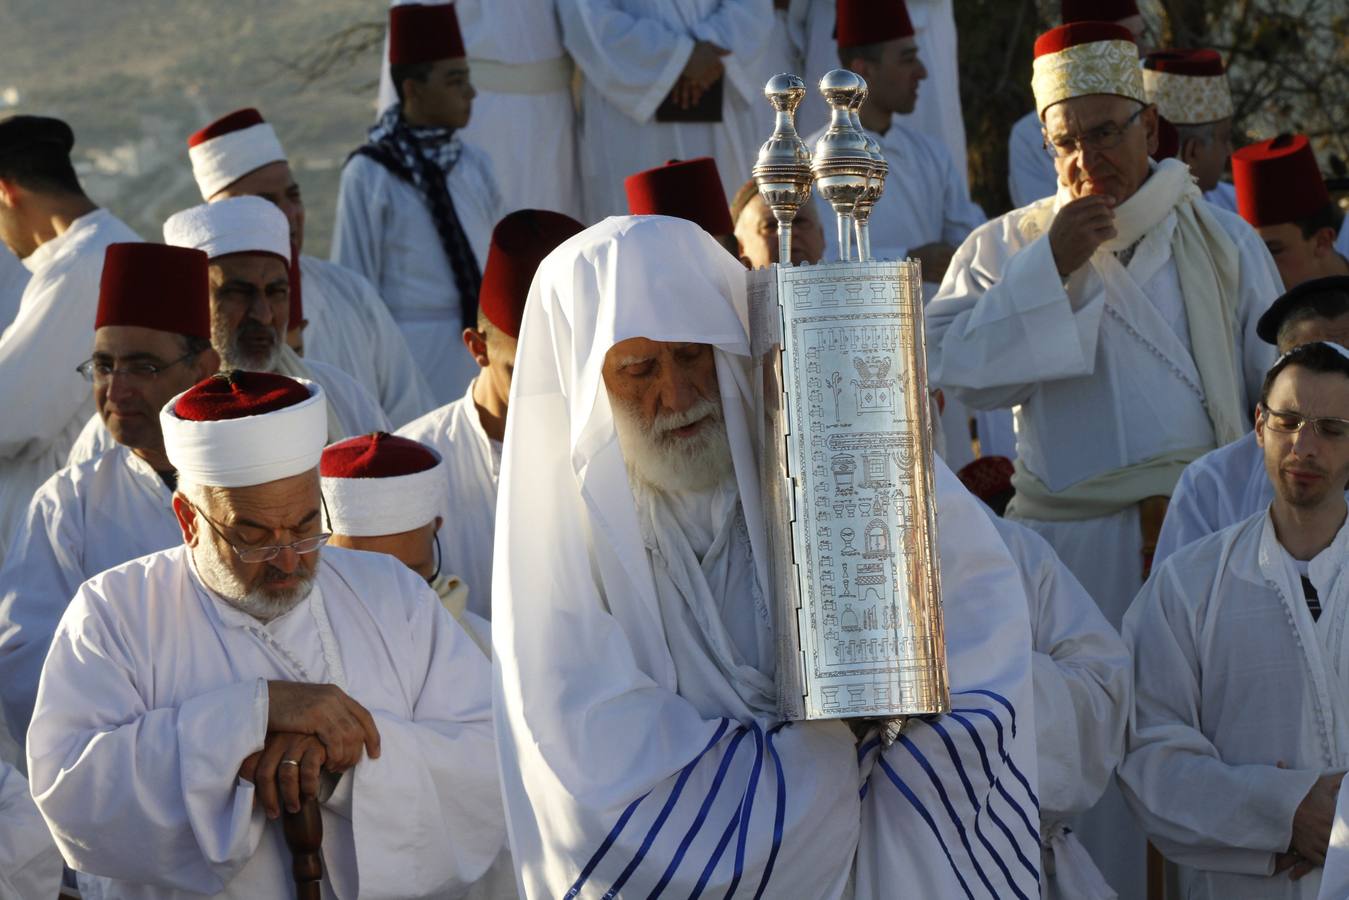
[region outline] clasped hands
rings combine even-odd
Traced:
[[[242,763],[238,775],[256,786],[255,801],[270,819],[279,818],[282,808],[291,813],[298,812],[303,800],[318,796],[323,774],[339,775],[360,761],[363,752],[373,759],[380,757],[380,737],[373,718],[367,710],[336,686],[282,681],[268,681],[269,709],[267,731],[263,749],[249,755]]]
[[[723,75],[725,70],[722,58],[729,55],[730,51],[710,42],[697,41],[682,71],[671,92],[674,103],[681,109],[689,109],[697,104],[706,90],[712,86]]]
[[[1291,842],[1288,851],[1275,855],[1275,874],[1287,871],[1291,880],[1298,880],[1316,868],[1324,865],[1335,814],[1338,793],[1345,772],[1320,776],[1299,805],[1294,815]],[[1287,768],[1281,761],[1278,768]]]

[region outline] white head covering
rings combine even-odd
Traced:
[[[436,459],[433,466],[415,471],[398,468],[399,456],[395,452],[385,464],[379,457],[379,446],[385,441],[413,441],[380,433],[354,437],[325,448],[320,469],[322,489],[327,507],[330,530],[337,534],[355,537],[371,537],[399,534],[429,525],[448,505],[448,474],[443,460],[435,448],[416,442],[425,455]],[[351,453],[341,454],[343,448],[354,448],[364,455],[354,461]]]
[[[275,204],[256,196],[240,196],[200,205],[173,214],[164,224],[164,240],[169,245],[203,250],[212,259],[232,253],[270,253],[289,263],[291,258],[290,231],[286,217]]]
[[[327,433],[326,404],[323,390],[316,382],[294,378],[309,391],[309,398],[272,412],[221,420],[193,420],[181,418],[175,411],[178,401],[197,386],[172,398],[159,413],[166,454],[180,477],[198,485],[232,488],[264,484],[317,468]]]
[[[285,152],[273,128],[256,111],[249,109],[234,113],[213,124],[224,128],[206,129],[189,139],[189,154],[194,176],[202,196],[206,200],[250,172],[269,164],[287,159]]]

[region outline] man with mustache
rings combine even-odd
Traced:
[[[32,710],[42,664],[59,619],[81,583],[108,568],[173,545],[180,536],[171,513],[171,497],[177,477],[165,453],[158,415],[163,403],[219,369],[219,356],[211,346],[207,259],[201,251],[147,243],[110,244],[102,271],[92,354],[79,370],[92,384],[99,419],[115,443],[95,459],[57,471],[36,493],[0,571],[0,698],[11,734],[22,744]]]
[[[1265,376],[1254,429],[1274,496],[1267,509],[1180,549],[1159,566],[1125,617],[1123,635],[1134,656],[1135,708],[1130,720],[1127,754],[1118,771],[1123,790],[1155,845],[1179,867],[1187,898],[1292,898],[1315,896],[1327,850],[1338,790],[1349,758],[1349,736],[1344,711],[1349,704],[1349,684],[1344,671],[1349,545],[1344,487],[1349,477],[1349,351],[1339,344],[1305,343],[1281,357]]]
[[[328,427],[322,387],[271,373],[233,372],[209,378],[167,402],[160,415],[166,455],[179,475],[172,506],[184,543],[106,571],[82,585],[67,611],[45,664],[27,747],[32,794],[87,895],[158,898],[278,896],[292,880],[278,816],[317,798],[324,828],[324,896],[437,897],[459,895],[488,868],[502,846],[503,830],[488,699],[490,671],[487,659],[416,574],[391,556],[324,547],[319,461]]]

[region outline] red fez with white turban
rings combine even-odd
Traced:
[[[633,215],[665,215],[692,221],[713,236],[732,235],[734,230],[723,186],[714,158],[700,157],[689,160],[671,160],[665,165],[630,175],[625,181],[629,212]]]
[[[322,453],[320,471],[330,530],[337,534],[356,537],[370,537],[398,534],[420,528],[434,521],[448,500],[448,475],[438,453],[420,442],[381,431],[351,438],[328,446]]]
[[[585,228],[582,224],[563,214],[546,210],[524,209],[509,213],[493,229],[479,296],[479,308],[494,326],[511,337],[518,338],[526,300],[535,273],[541,261],[559,245]]]
[[[1061,10],[1061,20],[1063,24],[1088,21],[1118,22],[1125,19],[1141,15],[1135,0],[1063,0]]]
[[[836,37],[838,48],[847,48],[878,44],[897,39],[914,36],[915,32],[904,0],[837,0]]]
[[[407,65],[430,62],[444,59],[465,57],[466,53],[454,4],[399,4],[391,7],[389,13],[389,61],[391,65]]]
[[[1308,137],[1300,134],[1282,134],[1272,139],[1244,147],[1234,153],[1231,162],[1238,212],[1247,222],[1256,227],[1294,222],[1318,213],[1330,203],[1329,194]]]
[[[211,376],[169,401],[159,414],[166,454],[181,478],[199,485],[229,488],[253,486],[297,475],[317,467],[327,435],[326,403],[321,387],[313,382],[288,378],[279,374],[237,371]]]
[[[289,224],[285,216],[275,204],[256,196],[240,196],[200,205],[175,213],[164,223],[164,239],[167,244],[180,247],[189,247],[204,251],[210,259],[237,253],[264,253],[278,256],[290,267],[292,257]]]
[[[136,326],[210,340],[210,319],[207,256],[198,250],[166,246],[161,243],[111,243],[105,250],[94,330],[109,326]]]
[[[188,137],[189,157],[202,198],[206,200],[242,177],[268,164],[286,160],[286,155],[271,125],[267,123],[256,109],[246,108],[231,113],[211,123]]]
[[[1151,53],[1144,58],[1143,80],[1148,99],[1157,106],[1160,114],[1176,125],[1202,124],[1230,118],[1234,112],[1224,64],[1219,52],[1209,49],[1187,50],[1164,50]]]
[[[1121,26],[1105,22],[1081,22],[1061,26],[1043,34],[1035,41],[1032,83],[1038,114],[1042,117],[1047,108],[1059,102],[1081,96],[1101,94],[1123,96],[1144,103],[1148,103],[1139,66],[1138,49],[1131,32]]]

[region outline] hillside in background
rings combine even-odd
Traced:
[[[172,212],[200,202],[187,160],[185,137],[209,120],[242,106],[257,106],[277,129],[304,192],[308,213],[306,252],[327,257],[340,167],[347,154],[362,141],[373,116],[378,52],[363,53],[349,69],[326,77],[321,86],[303,86],[302,78],[286,66],[321,39],[357,22],[377,20],[384,5],[378,0],[290,0],[281,3],[235,0],[0,0],[0,116],[21,112],[59,116],[71,124],[76,134],[75,160],[89,193],[148,239],[161,240],[161,224]]]

